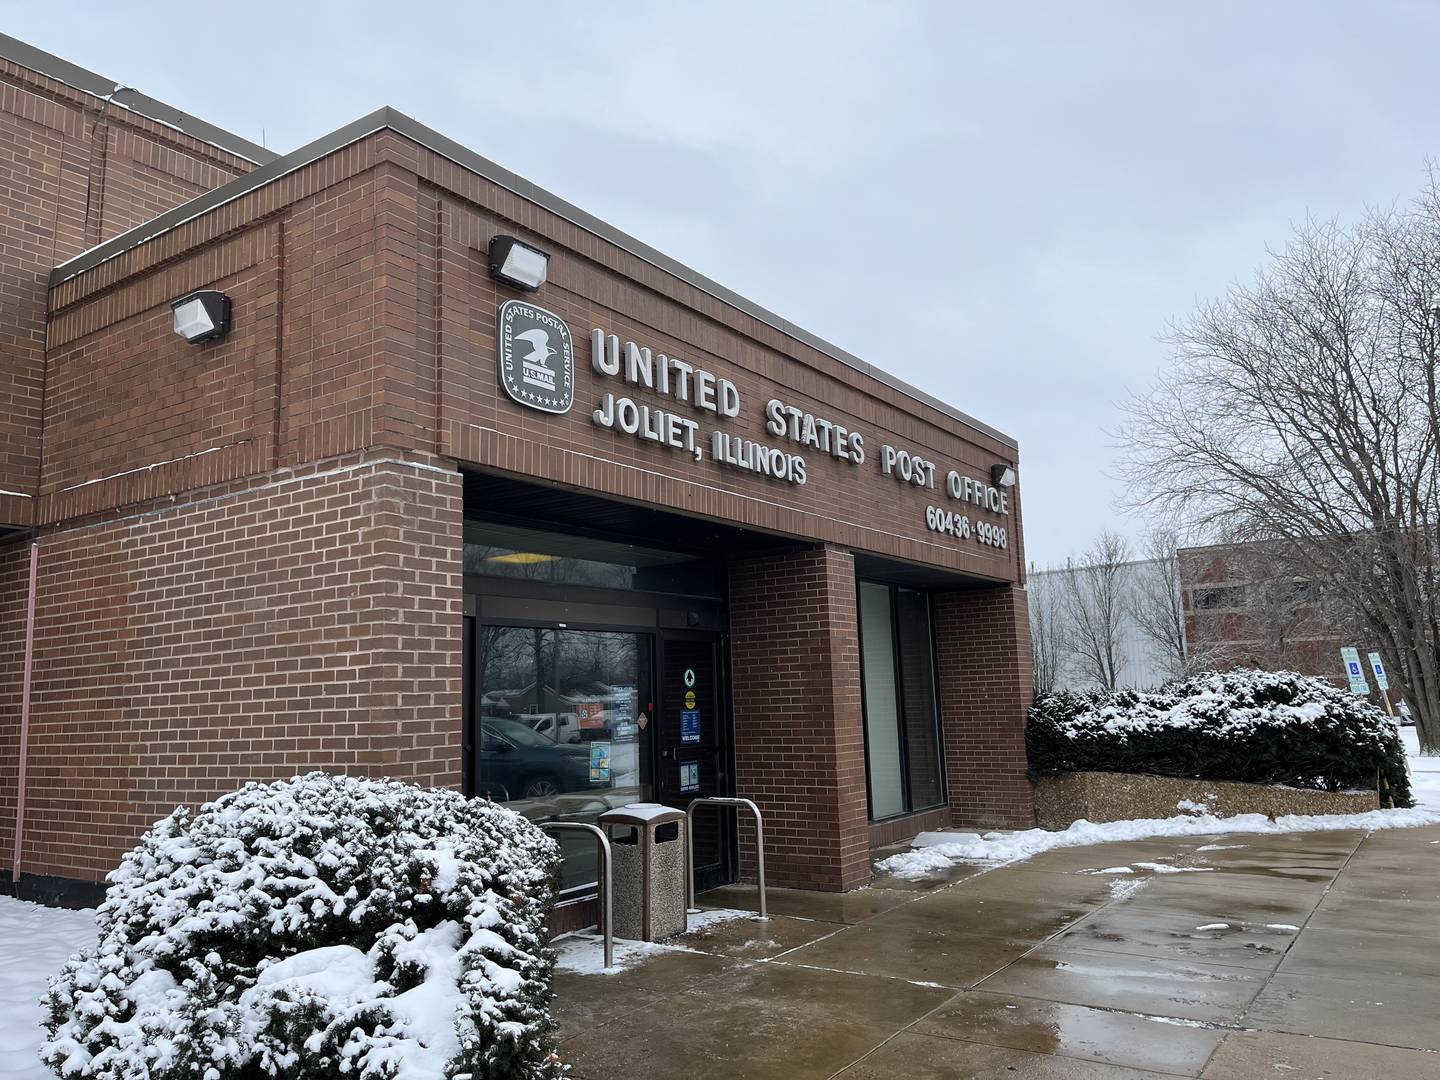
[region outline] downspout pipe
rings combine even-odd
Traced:
[[[35,616],[36,610],[39,547],[38,536],[32,535],[30,546],[20,721],[15,823],[13,837],[13,859],[12,882],[16,895],[19,895],[23,848],[28,762],[30,711],[32,684]]]
[[[30,544],[17,775],[16,812],[12,848],[13,863],[11,881],[15,897],[20,895],[28,772],[29,734],[33,677],[40,535],[40,508],[45,448],[45,427],[48,403],[49,339],[49,300],[47,292],[47,318],[42,370],[40,408],[32,508]]]

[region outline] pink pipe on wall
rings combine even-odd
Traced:
[[[27,778],[28,746],[37,584],[39,540],[32,540],[30,551],[20,728],[19,738],[15,828],[14,833],[12,882],[18,893],[21,871]]]

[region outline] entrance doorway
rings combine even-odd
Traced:
[[[465,543],[464,791],[501,800],[533,820],[593,821],[609,807],[650,800],[684,809],[697,796],[735,794],[727,678],[727,554],[772,548],[786,542],[771,536],[549,485],[536,485],[493,474],[468,471],[465,477]],[[737,869],[734,814],[709,809],[697,815],[696,874],[702,888],[734,881]],[[597,880],[592,843],[585,838],[565,836],[564,886],[571,898],[583,898]]]
[[[659,638],[660,660],[655,742],[657,758],[656,778],[657,801],[685,809],[693,798],[731,794],[730,741],[725,698],[722,641],[715,635],[667,632]],[[695,817],[694,864],[698,891],[734,881],[734,829],[730,814],[705,811]]]
[[[595,821],[605,810],[635,802],[658,801],[684,810],[695,797],[730,793],[730,736],[723,689],[723,637],[717,633],[673,631],[640,632],[555,625],[504,625],[467,620],[471,665],[466,743],[466,792],[504,803],[534,821]],[[695,866],[700,889],[734,880],[734,829],[727,819],[712,813],[697,819]],[[597,879],[593,844],[566,837],[563,887],[580,890]]]

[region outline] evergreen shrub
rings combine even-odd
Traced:
[[[1027,747],[1030,770],[1037,774],[1077,771],[1106,771],[1339,790],[1380,790],[1381,805],[1408,807],[1412,804],[1405,752],[1394,721],[1374,705],[1321,679],[1285,672],[1240,670],[1199,675],[1152,692],[1059,692],[1037,698],[1028,716]]]
[[[382,1080],[548,1080],[564,1073],[552,1050],[555,1025],[549,1014],[553,957],[546,949],[546,918],[559,880],[557,844],[517,813],[454,792],[316,772],[284,782],[248,785],[194,812],[178,809],[151,829],[111,875],[107,898],[97,912],[99,943],[70,961],[50,985],[44,1061],[60,1076],[128,1080],[239,1080],[243,1078]]]

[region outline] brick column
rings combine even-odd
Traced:
[[[823,546],[733,560],[730,569],[731,680],[736,749],[736,794],[754,799],[765,814],[767,884],[841,892],[862,886],[871,880],[854,565],[850,554]],[[743,874],[754,874],[749,827],[741,824]]]
[[[1026,776],[1025,719],[1034,692],[1026,592],[1016,585],[935,594],[934,603],[938,672],[948,791],[953,825],[1016,828],[1034,826],[1033,796]]]

